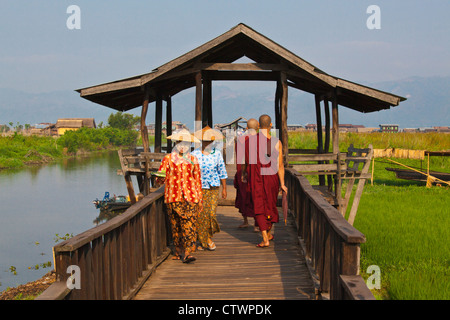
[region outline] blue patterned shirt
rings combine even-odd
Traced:
[[[201,173],[202,189],[208,189],[211,187],[220,187],[220,179],[227,179],[228,177],[225,164],[223,158],[222,153],[214,147],[210,154],[206,155],[202,153],[201,149],[195,149],[191,154],[195,156],[198,160],[201,169]]]

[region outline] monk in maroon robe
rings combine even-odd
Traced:
[[[251,194],[249,190],[247,182],[243,182],[241,178],[242,174],[241,166],[245,163],[245,143],[246,139],[250,136],[256,135],[259,127],[259,122],[255,119],[248,119],[247,124],[246,133],[236,139],[236,146],[235,150],[236,156],[236,169],[237,169],[234,180],[234,186],[236,190],[235,207],[238,208],[244,219],[244,223],[239,226],[239,228],[244,228],[248,227],[248,217],[254,217],[253,203],[252,199]],[[255,222],[255,231],[258,231],[258,229]]]
[[[247,181],[252,197],[255,220],[262,234],[263,241],[256,246],[263,248],[269,246],[269,241],[274,238],[270,233],[273,223],[277,223],[279,219],[277,207],[277,200],[280,189],[287,193],[287,189],[284,183],[284,167],[282,151],[282,143],[277,138],[270,135],[270,130],[272,126],[270,115],[262,115],[259,119],[260,131],[257,135],[248,137],[245,148],[246,158],[246,163],[242,167],[242,180]]]

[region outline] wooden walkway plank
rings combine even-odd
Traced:
[[[237,228],[242,222],[242,216],[233,206],[219,206],[216,214],[222,231],[215,234],[213,239],[217,247],[216,251],[195,251],[196,261],[189,264],[184,264],[180,261],[169,259],[159,266],[133,299],[140,300],[262,300],[267,299],[310,300],[315,298],[313,284],[299,246],[294,225],[290,220],[286,227],[283,222],[276,224],[274,230],[274,240],[269,248],[256,248],[256,244],[262,240],[260,233],[254,232],[252,227],[241,229]],[[249,219],[252,224],[254,219]]]

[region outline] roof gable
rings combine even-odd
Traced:
[[[142,105],[144,94],[144,86],[151,88],[150,102],[155,101],[157,92],[169,96],[191,87],[195,85],[195,74],[200,71],[207,72],[212,80],[275,80],[279,71],[285,72],[290,86],[315,94],[326,95],[334,88],[338,89],[338,103],[347,107],[363,112],[376,111],[398,105],[404,98],[361,85],[329,75],[275,42],[242,23],[240,23],[225,33],[145,74],[121,80],[77,90],[82,97],[92,101],[121,111],[125,111]],[[257,63],[251,64],[238,64],[232,63],[245,56]]]

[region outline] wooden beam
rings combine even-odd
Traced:
[[[337,87],[346,89],[351,91],[356,92],[362,95],[368,96],[395,106],[397,106],[404,98],[375,89],[371,88],[358,84],[342,79],[337,79]]]
[[[167,100],[166,101],[166,137],[171,135],[172,133],[172,101],[171,96],[168,96]],[[172,141],[168,139],[167,140],[167,153],[171,153],[172,151]]]
[[[211,80],[221,80],[228,81],[226,80],[237,81],[276,81],[279,77],[277,72],[265,71],[205,71],[208,75]]]
[[[158,94],[156,99],[155,114],[155,135],[154,152],[158,152],[157,153],[161,152],[162,142],[162,98],[160,94]]]
[[[202,70],[215,71],[282,71],[287,69],[286,67],[280,64],[251,63],[199,63],[194,65],[194,69]]]
[[[288,89],[286,73],[282,72],[280,73],[281,95],[280,113],[281,117],[281,140],[283,144],[283,157],[285,166],[287,165],[288,151],[288,133],[287,120],[288,116],[287,112],[288,102]]]

